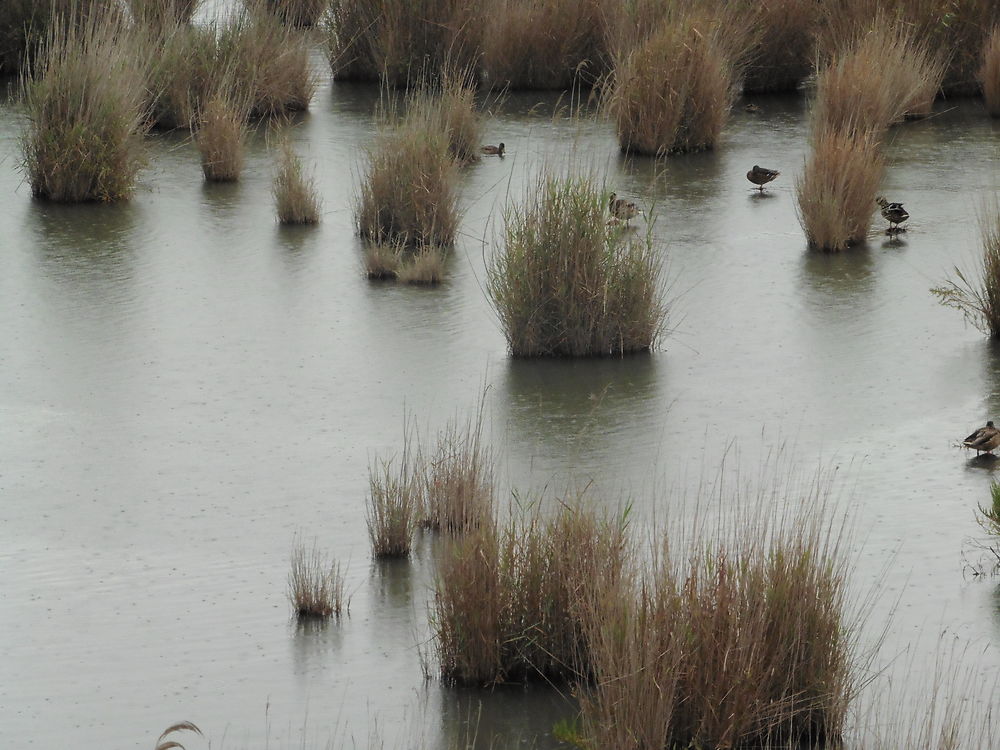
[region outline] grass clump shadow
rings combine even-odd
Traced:
[[[288,597],[297,618],[327,618],[331,616],[339,617],[349,610],[350,600],[345,591],[345,578],[340,563],[329,559],[319,548],[315,540],[309,549],[298,537],[293,543],[291,559],[291,567],[288,578]]]
[[[937,296],[941,304],[959,310],[968,322],[994,340],[1000,337],[1000,203],[995,201],[980,217],[980,228],[982,240],[982,257],[978,273],[967,272],[956,266],[954,270],[954,278],[948,280],[941,286],[932,288],[931,292]]]
[[[667,306],[662,300],[662,263],[653,243],[651,231],[637,237],[630,228],[608,224],[606,195],[590,177],[542,171],[522,204],[510,203],[503,209],[503,243],[490,262],[487,273],[487,292],[499,318],[511,353],[518,357],[557,356],[610,356],[652,350],[664,328]]]

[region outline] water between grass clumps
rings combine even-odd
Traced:
[[[445,284],[432,290],[368,282],[352,224],[363,148],[373,135],[374,88],[326,83],[295,130],[296,147],[315,168],[326,211],[318,228],[279,228],[270,199],[271,165],[261,133],[253,140],[240,183],[204,186],[195,146],[178,134],[151,137],[149,165],[130,204],[65,207],[35,202],[17,172],[20,114],[9,100],[0,107],[0,425],[0,644],[0,740],[9,747],[148,747],[163,728],[183,718],[196,722],[221,746],[367,745],[374,730],[391,747],[418,735],[426,747],[446,747],[478,724],[478,739],[550,744],[552,724],[576,711],[572,701],[547,688],[458,691],[423,676],[434,545],[425,538],[409,563],[371,564],[363,512],[369,459],[400,451],[405,410],[427,431],[470,411],[487,383],[487,423],[505,484],[524,490],[594,482],[589,496],[611,508],[631,497],[639,526],[729,463],[752,468],[777,451],[806,474],[819,466],[838,467],[854,533],[855,588],[863,593],[879,580],[869,640],[894,610],[883,651],[886,661],[905,652],[929,666],[944,639],[985,682],[1000,675],[1000,609],[995,584],[963,578],[962,552],[997,466],[953,449],[954,441],[1000,411],[1000,351],[929,294],[956,262],[972,263],[977,246],[976,201],[996,186],[1000,132],[976,103],[953,102],[935,118],[892,130],[885,194],[910,210],[908,233],[839,255],[809,253],[795,216],[793,184],[808,146],[805,107],[800,99],[759,98],[760,114],[736,112],[717,151],[660,162],[621,159],[609,125],[550,119],[555,97],[513,94],[487,123],[485,141],[507,143],[507,159],[487,158],[463,172],[461,238]],[[506,196],[519,196],[542,159],[566,160],[574,136],[612,190],[655,210],[673,284],[672,334],[652,356],[600,361],[512,361],[483,290],[485,259]],[[284,594],[293,536],[303,531],[346,565],[351,615],[324,627],[296,627]],[[783,171],[764,195],[753,194],[744,174],[754,163]]]

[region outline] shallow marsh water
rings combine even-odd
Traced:
[[[953,442],[1000,411],[1000,350],[929,294],[955,264],[975,264],[978,201],[997,190],[1000,129],[975,102],[948,102],[935,117],[893,130],[884,191],[912,213],[906,234],[889,242],[877,217],[869,245],[836,256],[807,251],[796,217],[793,185],[806,153],[808,128],[801,98],[760,98],[761,114],[735,113],[716,152],[657,161],[621,158],[607,123],[552,117],[555,97],[519,93],[492,107],[483,140],[507,143],[507,159],[485,159],[462,174],[463,229],[446,284],[432,290],[367,282],[351,224],[364,148],[371,141],[376,90],[326,82],[293,132],[298,149],[315,167],[326,210],[318,228],[288,229],[276,225],[270,196],[271,162],[263,132],[255,136],[243,180],[231,186],[204,186],[195,148],[181,135],[155,135],[135,199],[125,205],[64,207],[35,202],[16,169],[21,116],[10,101],[0,106],[0,564],[0,743],[8,747],[148,747],[162,728],[182,718],[196,722],[222,747],[357,745],[447,747],[477,724],[480,741],[549,744],[552,723],[574,712],[571,701],[546,688],[456,691],[423,674],[434,543],[423,539],[411,563],[372,565],[363,520],[368,463],[400,450],[405,412],[431,433],[453,415],[471,413],[485,384],[487,426],[504,485],[526,491],[593,482],[587,497],[612,509],[631,499],[639,527],[717,476],[724,462],[752,474],[775,455],[807,476],[821,466],[836,474],[840,506],[850,518],[856,591],[878,587],[866,639],[889,620],[882,661],[906,654],[924,681],[943,648],[985,685],[1000,676],[1000,599],[995,581],[971,581],[962,571],[976,503],[986,502],[997,463],[971,460]],[[543,160],[586,167],[615,191],[656,210],[655,232],[669,266],[672,332],[650,356],[572,362],[511,360],[482,286],[504,200],[521,196]],[[326,627],[297,628],[284,596],[290,548],[296,532],[312,535],[347,564],[351,615]],[[753,193],[743,174],[755,163],[783,171],[763,196]]]

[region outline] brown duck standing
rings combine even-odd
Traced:
[[[976,430],[963,440],[963,447],[975,449],[978,455],[982,452],[990,453],[1000,446],[1000,431],[994,425],[993,421],[988,421],[985,427],[982,427]]]
[[[760,191],[763,192],[765,184],[775,179],[781,172],[754,165],[752,169],[747,172],[747,179],[754,184],[758,186]]]

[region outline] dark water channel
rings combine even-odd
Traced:
[[[399,451],[405,410],[427,431],[472,410],[485,383],[488,429],[505,485],[527,490],[593,482],[590,498],[611,508],[631,498],[640,524],[718,473],[724,457],[753,471],[775,453],[807,475],[822,466],[837,474],[840,502],[855,529],[851,553],[859,592],[879,582],[870,631],[889,622],[884,653],[931,665],[944,644],[985,684],[1000,675],[1000,609],[996,581],[972,581],[962,571],[976,503],[986,501],[997,464],[972,461],[952,444],[987,418],[1000,418],[1000,350],[929,294],[954,265],[975,263],[978,202],[998,190],[1000,130],[975,102],[947,102],[936,117],[893,130],[884,191],[911,211],[909,230],[896,242],[874,232],[868,246],[838,256],[808,252],[796,217],[793,185],[808,144],[804,103],[798,99],[760,99],[761,114],[735,113],[718,151],[660,162],[623,160],[607,124],[552,118],[554,97],[516,94],[490,113],[483,140],[507,143],[508,158],[483,160],[462,175],[463,229],[447,282],[435,290],[369,283],[351,224],[364,148],[372,140],[373,89],[325,83],[295,131],[296,146],[315,164],[326,211],[318,228],[291,231],[276,225],[270,196],[271,164],[262,132],[254,140],[243,179],[235,186],[204,186],[194,145],[178,135],[151,136],[149,166],[127,205],[64,207],[35,202],[17,170],[20,114],[10,102],[0,107],[0,737],[4,747],[147,748],[163,727],[185,718],[200,724],[217,747],[368,745],[450,747],[478,723],[479,740],[546,744],[554,720],[573,714],[573,702],[549,690],[454,691],[423,675],[432,546],[424,541],[410,564],[375,566],[370,561],[364,516],[368,461]],[[519,196],[544,160],[587,166],[618,193],[655,207],[657,236],[669,265],[672,334],[649,356],[610,361],[512,361],[483,289],[485,262],[506,196]],[[351,616],[325,628],[297,628],[284,596],[294,533],[314,534],[347,565]],[[755,162],[783,172],[764,197],[753,194],[743,175]]]

